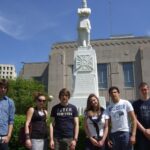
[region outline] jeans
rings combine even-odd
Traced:
[[[70,149],[70,145],[73,138],[66,138],[58,139],[54,138],[55,148],[55,150],[69,150]]]
[[[143,133],[139,131],[138,133],[137,131],[136,142],[134,146],[134,150],[150,150],[150,140],[147,139]]]
[[[86,147],[85,145],[85,150],[105,150],[105,145],[102,147],[98,147],[93,145],[90,140],[91,139],[87,138],[85,143]]]
[[[0,136],[0,150],[8,150],[9,148],[8,147],[8,143],[2,143],[2,137],[4,136]]]
[[[113,145],[112,146],[112,150],[132,150],[132,145],[130,143],[130,133],[129,132],[119,131],[118,132],[112,133],[111,132],[110,139],[112,141]]]

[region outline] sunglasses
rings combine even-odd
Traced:
[[[40,99],[38,99],[38,102],[41,102],[46,103],[46,100]]]

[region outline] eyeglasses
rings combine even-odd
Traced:
[[[46,100],[40,99],[38,99],[38,102],[41,102],[46,103]]]

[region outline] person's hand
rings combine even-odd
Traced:
[[[109,148],[112,148],[113,146],[113,142],[110,140],[108,140],[108,144]]]
[[[32,147],[32,143],[30,139],[27,139],[25,143],[25,146],[29,149],[33,148]]]
[[[134,145],[136,143],[136,139],[135,135],[131,135],[130,140],[131,145]]]
[[[98,146],[99,146],[99,144],[97,140],[92,137],[90,137],[90,140],[93,145]]]
[[[150,141],[150,129],[145,129],[144,134]]]
[[[5,136],[3,137],[2,138],[2,143],[8,143],[10,141],[10,137],[9,136]]]
[[[50,148],[50,149],[54,150],[54,140],[50,140],[50,146],[49,144]]]
[[[76,140],[72,140],[70,144],[70,150],[75,150],[76,145],[77,141]]]
[[[98,140],[99,147],[102,147],[104,144],[104,140],[100,140],[99,142]]]

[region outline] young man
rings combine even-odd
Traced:
[[[148,84],[144,82],[142,82],[139,86],[140,95],[140,99],[134,102],[133,105],[137,119],[137,136],[136,134],[137,141],[134,148],[136,150],[149,150],[150,148],[150,98],[149,94],[150,90]]]
[[[110,138],[108,142],[108,146],[114,150],[131,150],[132,148],[132,144],[136,143],[135,142],[136,130],[136,118],[134,113],[133,108],[129,101],[121,99],[120,98],[120,92],[118,87],[117,87],[114,86],[109,89],[109,94],[111,98],[112,102],[107,108],[107,112],[110,117],[109,122],[109,126],[111,126],[111,129]],[[130,125],[129,121],[133,121],[132,122],[132,129],[130,134]],[[130,117],[130,120],[129,119]]]
[[[79,124],[77,108],[73,105],[68,103],[70,97],[70,93],[67,89],[63,88],[59,93],[59,95],[60,103],[56,105],[52,108],[51,115],[52,121],[50,124],[50,147],[51,149],[60,150],[75,150],[76,145],[78,137],[79,128]]]
[[[8,150],[8,144],[10,140],[12,133],[14,120],[15,108],[13,100],[12,100],[8,97],[6,95],[8,91],[8,83],[5,79],[1,79],[0,82],[0,150]]]

